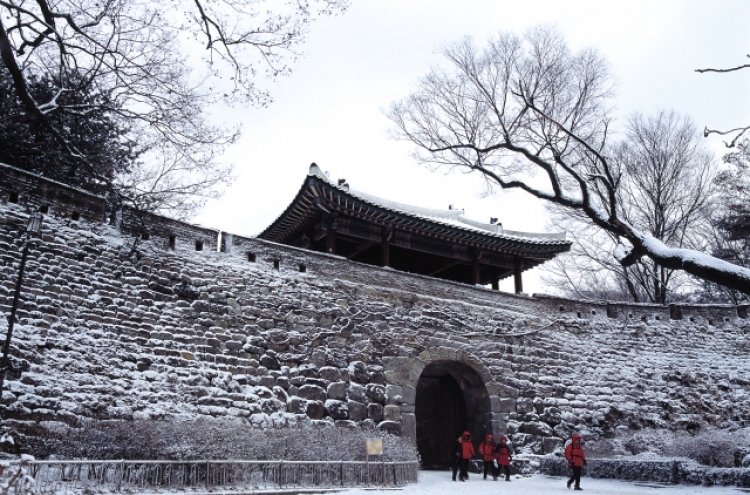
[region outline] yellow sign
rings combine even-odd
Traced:
[[[383,455],[383,438],[376,438],[374,439],[366,439],[366,449],[368,455]]]

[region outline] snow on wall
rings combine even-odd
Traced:
[[[747,424],[750,407],[750,325],[746,309],[723,306],[662,306],[619,303],[595,304],[546,296],[523,297],[352,262],[342,258],[234,235],[224,237],[222,253],[212,230],[157,218],[160,227],[149,234],[84,217],[74,221],[53,201],[37,247],[31,251],[12,348],[14,365],[0,403],[1,414],[18,422],[60,422],[75,426],[82,419],[160,419],[232,416],[245,419],[250,425],[292,426],[302,419],[416,435],[416,389],[421,371],[431,362],[452,361],[468,366],[482,379],[489,396],[486,427],[496,434],[507,433],[521,452],[546,453],[559,448],[574,429],[593,438],[619,429],[650,427],[689,429]],[[0,332],[4,330],[20,259],[21,237],[29,212],[40,206],[33,188],[15,202],[0,204]],[[1,182],[0,189],[7,201],[10,182]],[[198,252],[194,240],[206,239],[207,245]],[[179,238],[171,249],[167,240],[171,235]]]

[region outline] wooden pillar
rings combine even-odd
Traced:
[[[381,235],[381,266],[386,267],[390,267],[390,240],[392,233],[392,227],[383,227]]]
[[[476,251],[472,256],[472,279],[474,285],[480,285],[481,281],[480,276],[480,267],[479,260],[482,252]]]
[[[518,256],[514,256],[514,275],[515,289],[515,293],[523,293],[522,270],[522,258]]]
[[[497,275],[493,275],[492,278],[492,290],[497,291],[499,291],[499,278]]]
[[[326,234],[326,252],[330,254],[335,254],[335,245],[336,239],[335,234],[335,230],[332,225],[329,225]]]

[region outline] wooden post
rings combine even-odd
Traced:
[[[523,292],[522,271],[522,265],[523,263],[521,257],[517,256],[514,256],[514,273],[515,293],[519,294]]]
[[[335,230],[331,223],[328,227],[326,235],[326,252],[330,254],[335,254],[335,245],[336,241],[335,234]]]
[[[472,280],[474,285],[480,285],[481,281],[480,276],[480,270],[479,259],[481,255],[481,251],[476,251],[472,256]]]
[[[497,291],[499,291],[499,278],[497,275],[493,275],[492,278],[492,290]]]
[[[381,235],[381,266],[386,267],[390,267],[390,243],[389,243],[392,233],[392,229],[389,227],[383,227]]]

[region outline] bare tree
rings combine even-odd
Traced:
[[[710,222],[716,164],[710,151],[701,143],[700,134],[692,121],[673,112],[662,112],[650,117],[636,114],[629,119],[622,141],[612,146],[610,162],[616,163],[619,176],[618,196],[623,216],[629,224],[667,244],[679,248],[699,249],[704,246],[703,232]],[[580,297],[603,298],[616,292],[635,301],[646,301],[663,304],[676,297],[678,292],[694,289],[693,280],[682,272],[666,268],[653,259],[641,260],[629,267],[623,267],[611,255],[619,239],[611,232],[602,230],[592,224],[585,215],[551,203],[550,208],[557,224],[572,233],[575,242],[571,254],[548,266],[554,276],[546,279],[565,291]]]
[[[147,151],[134,171],[114,179],[97,177],[122,199],[136,206],[184,215],[207,197],[215,197],[230,178],[231,167],[217,164],[217,154],[238,138],[238,129],[210,123],[206,110],[216,103],[266,105],[271,97],[260,82],[288,73],[311,21],[318,16],[344,11],[348,0],[307,0],[276,2],[269,0],[170,0],[166,2],[139,0],[0,0],[0,57],[11,76],[17,96],[28,114],[39,120],[72,156],[88,167],[87,155],[66,138],[66,132],[47,117],[67,105],[61,95],[91,86],[110,95],[111,107],[106,109],[128,123],[129,138]],[[37,102],[28,89],[31,78],[45,75],[62,83],[53,96]],[[86,113],[94,109],[80,104],[65,110]],[[65,84],[72,80],[62,75],[76,73],[78,88]],[[90,175],[96,177],[96,170],[90,166]]]
[[[734,147],[736,144],[750,128],[750,126],[746,126],[723,131],[721,130],[710,129],[707,127],[704,128],[704,136],[707,137],[713,134],[732,137],[731,141],[725,141],[725,145],[730,148]],[[701,73],[725,73],[734,72],[745,69],[750,68],[750,63],[744,64],[733,67],[716,69],[714,68],[696,69],[696,72]],[[750,53],[746,56],[750,59]]]
[[[435,68],[421,80],[414,94],[393,105],[389,115],[397,127],[397,135],[416,144],[416,158],[431,166],[445,166],[479,174],[491,185],[505,189],[520,189],[534,196],[585,215],[594,225],[614,235],[617,240],[613,255],[622,266],[631,267],[645,256],[666,269],[681,269],[694,276],[750,293],[750,270],[690,249],[671,247],[633,224],[622,200],[620,161],[611,159],[613,150],[606,146],[610,122],[606,105],[611,94],[607,64],[595,50],[587,49],[573,54],[559,34],[551,28],[534,28],[522,38],[502,32],[481,50],[468,40],[447,47],[444,52],[450,68]]]

